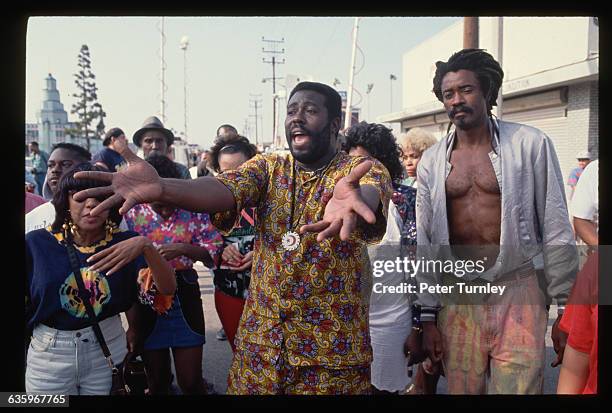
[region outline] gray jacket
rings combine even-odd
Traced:
[[[551,139],[538,129],[525,125],[492,119],[490,123],[492,130],[492,150],[489,155],[501,192],[501,219],[500,252],[495,264],[483,273],[465,275],[467,282],[477,278],[493,282],[501,276],[531,263],[538,254],[543,253],[547,293],[561,305],[565,304],[573,283],[578,265],[578,260],[573,231],[569,220],[561,170]],[[418,166],[418,187],[416,204],[417,236],[419,250],[429,257],[439,258],[449,253],[449,240],[449,232],[446,205],[446,180],[452,168],[450,161],[455,135],[454,131],[424,152]],[[416,294],[416,302],[426,309],[440,309],[440,301],[438,295],[425,292]],[[427,274],[428,284],[439,281],[440,274]]]

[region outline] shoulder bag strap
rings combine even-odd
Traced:
[[[90,301],[91,294],[85,287],[80,269],[80,265],[76,250],[73,244],[71,235],[66,240],[68,253],[71,265],[78,288],[78,294],[82,301],[86,309],[87,315],[91,322],[91,326],[103,352],[104,356],[108,362],[110,367],[113,371],[117,370],[111,358],[111,354],[106,343],[93,308]]]

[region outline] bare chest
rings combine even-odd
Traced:
[[[471,192],[484,193],[494,195],[500,195],[500,190],[493,166],[490,159],[487,151],[454,150],[451,155],[450,162],[452,166],[451,171],[446,181],[446,194],[449,199],[460,198],[467,195]]]

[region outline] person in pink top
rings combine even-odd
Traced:
[[[147,369],[150,394],[169,394],[172,380],[169,349],[172,349],[178,384],[183,394],[206,394],[206,386],[202,376],[202,359],[205,340],[205,328],[203,308],[197,274],[193,267],[194,261],[202,261],[208,268],[213,266],[223,244],[222,236],[211,224],[208,214],[192,212],[177,208],[172,205],[156,202],[136,205],[124,216],[128,228],[150,239],[164,258],[169,262],[176,272],[177,291],[174,297],[155,294],[155,289],[145,288],[141,293],[141,303],[136,310],[139,318],[138,327],[128,332],[128,341],[132,341],[134,347],[142,352]],[[161,176],[180,179],[179,172],[172,161],[164,155],[153,155],[147,156],[147,160]]]

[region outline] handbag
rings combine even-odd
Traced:
[[[131,395],[144,395],[148,393],[148,387],[147,374],[144,361],[136,353],[128,352],[125,357],[121,366],[120,370],[123,381],[125,387],[128,388]]]
[[[126,383],[126,378],[133,379],[137,374],[132,375],[131,370],[139,364],[134,362],[135,358],[133,353],[128,353],[125,358],[120,370],[112,360],[110,351],[106,343],[93,308],[90,301],[90,293],[86,288],[83,281],[78,257],[70,235],[66,239],[67,250],[72,268],[78,288],[78,295],[83,302],[87,315],[91,322],[91,326],[103,352],[104,356],[108,363],[112,373],[112,381],[110,395],[128,395],[133,394],[133,389]],[[146,382],[146,371],[143,364],[137,368],[144,376]]]

